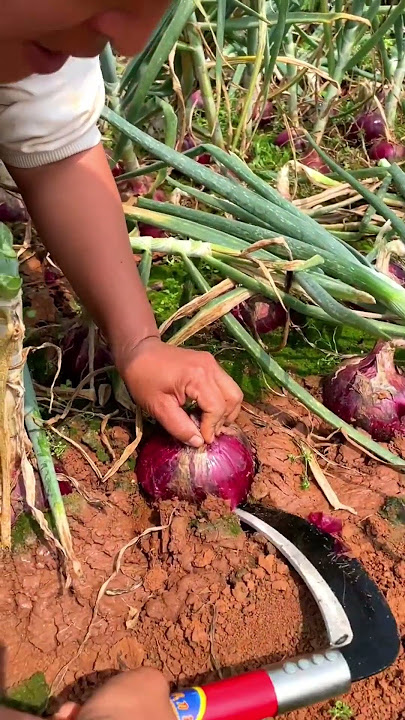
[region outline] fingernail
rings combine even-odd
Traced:
[[[203,438],[199,435],[193,435],[189,440],[187,444],[191,446],[192,447],[197,448],[201,447],[204,443],[204,442]]]

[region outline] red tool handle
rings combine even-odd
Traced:
[[[329,649],[324,652],[307,655],[284,661],[268,668],[259,670],[204,686],[176,692],[170,697],[177,720],[263,720],[340,695],[348,691],[351,685],[350,670],[342,654],[338,651]]]
[[[261,720],[274,717],[278,711],[278,703],[273,684],[266,670],[261,670],[207,685],[202,688],[194,688],[176,693],[171,698],[173,704],[179,720],[247,720]]]

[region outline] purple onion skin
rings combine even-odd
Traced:
[[[204,102],[201,91],[198,89],[192,93],[191,98],[190,98],[193,105],[198,109],[203,109],[204,107]]]
[[[349,140],[359,140],[362,133],[364,136],[366,143],[370,143],[378,139],[385,138],[387,134],[386,126],[383,118],[378,111],[374,112],[363,113],[357,117],[349,131]]]
[[[138,223],[138,227],[140,234],[140,236],[144,237],[161,238],[166,237],[166,232],[162,229],[148,224],[142,223]]]
[[[186,134],[184,138],[181,151],[184,152],[193,148],[197,147],[197,144],[194,139],[190,134]],[[211,156],[207,153],[203,153],[194,159],[200,164],[207,165],[212,162]]]
[[[403,265],[393,261],[390,261],[389,266],[389,273],[393,279],[401,285],[405,287],[405,268]]]
[[[369,151],[369,156],[371,160],[378,161],[384,159],[391,162],[399,161],[405,159],[405,147],[397,143],[390,142],[386,140],[381,140],[372,144],[372,145]]]
[[[326,407],[331,410],[342,419],[367,431],[377,441],[388,442],[395,436],[405,436],[405,377],[399,373],[394,364],[394,348],[391,344],[380,341],[366,357],[352,359],[343,364],[334,374],[325,380],[323,387],[323,401]]]
[[[300,152],[304,152],[307,148],[307,144],[304,137],[295,132],[292,132],[292,138],[295,149]],[[291,144],[290,136],[288,130],[284,130],[277,136],[274,142],[278,147],[285,147]]]
[[[193,502],[200,502],[210,494],[230,502],[232,509],[246,498],[252,483],[255,469],[253,454],[245,437],[241,432],[234,429],[232,434],[220,434],[210,445],[197,449],[186,446],[163,431],[159,431],[146,441],[139,453],[136,468],[137,478],[144,491],[155,500],[163,500],[176,498]]]
[[[79,326],[73,326],[66,334],[61,344],[62,354],[62,379],[68,379],[75,384],[79,382],[89,372],[88,361],[88,354],[89,350],[88,339],[88,328],[83,325]],[[113,364],[111,354],[106,346],[97,338],[94,359],[94,369],[98,370]]]
[[[3,189],[0,187],[0,222],[26,222],[28,219],[28,215],[23,203],[19,198]]]
[[[273,104],[271,101],[267,100],[264,107],[262,115],[259,122],[259,127],[262,128],[266,127],[271,124],[274,119],[275,113]],[[253,121],[257,121],[261,115],[262,107],[262,102],[255,105],[253,110],[252,117]]]
[[[322,159],[319,155],[315,150],[311,150],[310,152],[301,159],[301,163],[312,169],[313,169],[325,175],[332,173],[331,169],[324,163]]]
[[[273,302],[263,298],[253,298],[249,300],[241,303],[232,310],[234,317],[241,323],[256,331],[260,335],[267,334],[284,325],[286,320],[286,312],[280,303]]]

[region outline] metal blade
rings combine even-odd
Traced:
[[[245,504],[242,509],[277,530],[300,550],[321,575],[331,589],[346,613],[354,635],[352,642],[341,650],[350,668],[353,682],[376,674],[388,667],[395,661],[400,649],[400,641],[396,622],[384,597],[358,561],[343,555],[337,555],[334,550],[335,540],[332,536],[322,532],[303,518],[279,510],[258,505]]]
[[[273,527],[253,514],[237,508],[236,512],[242,521],[265,536],[286,558],[302,578],[313,596],[323,617],[331,647],[342,647],[350,643],[353,638],[353,633],[346,613],[327,583],[305,555],[291,542]]]

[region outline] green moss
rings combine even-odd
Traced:
[[[395,525],[405,525],[405,497],[391,497],[387,498],[383,507],[379,513],[392,524]]]
[[[237,537],[243,532],[238,518],[235,514],[231,514],[222,518],[216,523],[215,523],[214,527],[219,530],[226,535]]]
[[[107,453],[103,448],[99,448],[96,452],[97,459],[101,462],[104,463],[108,461],[109,457]]]
[[[6,697],[1,699],[1,704],[23,712],[29,712],[38,715],[42,714],[46,708],[50,693],[50,689],[46,681],[43,673],[38,672],[22,683],[8,692]]]
[[[12,530],[12,551],[18,551],[25,547],[28,544],[32,544],[38,536],[39,532],[39,526],[31,515],[24,513],[19,516]]]
[[[85,505],[85,501],[83,497],[77,492],[73,492],[68,495],[63,496],[63,502],[67,513],[74,515],[80,515]]]
[[[101,442],[100,438],[97,432],[88,427],[88,429],[84,433],[82,437],[82,442],[90,448],[94,452],[98,453],[101,448],[102,450]]]
[[[182,263],[175,260],[169,260],[164,264],[152,266],[151,274],[149,284],[148,297],[154,311],[157,323],[160,324],[170,317],[182,304],[182,298],[188,277],[186,272]]]

